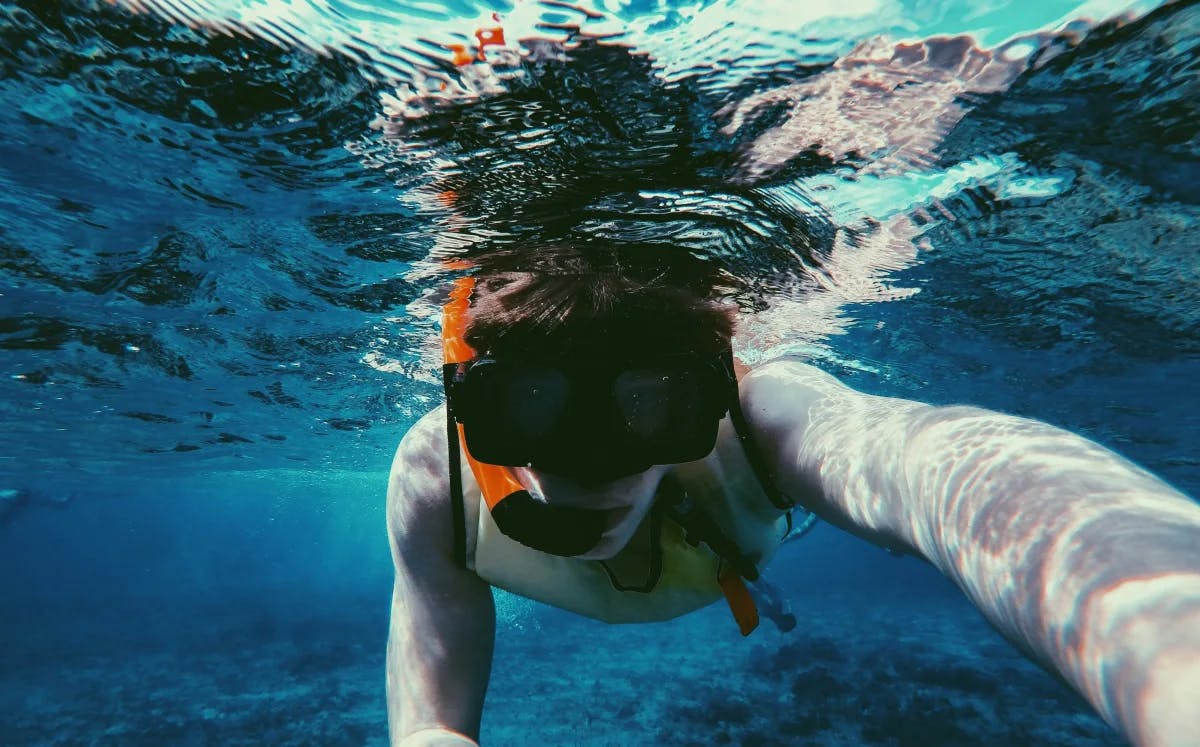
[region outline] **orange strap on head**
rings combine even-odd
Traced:
[[[471,295],[475,286],[475,277],[465,276],[456,280],[450,294],[450,299],[443,309],[442,334],[444,360],[446,364],[464,363],[476,357],[476,352],[465,340],[467,316]],[[471,456],[466,444],[464,428],[458,423],[458,438],[467,462],[481,490],[485,503],[490,510],[503,499],[525,489],[508,467],[481,463]]]
[[[470,275],[456,279],[450,294],[450,300],[443,308],[442,335],[444,362],[448,364],[467,362],[476,356],[476,352],[466,341],[467,313],[470,303],[470,298],[475,286],[475,278]]]

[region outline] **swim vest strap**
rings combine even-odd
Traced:
[[[684,530],[686,542],[693,546],[704,543],[739,575],[751,581],[758,580],[759,572],[754,563],[726,533],[712,517],[688,495],[674,475],[668,475],[664,480],[660,489],[660,497],[667,515]]]
[[[718,576],[718,583],[726,599],[727,603],[743,637],[747,636],[759,626],[759,616],[756,604],[740,574],[729,569],[723,569]]]
[[[450,497],[452,516],[453,546],[454,557],[461,567],[466,567],[466,526],[464,494],[462,481],[460,448],[458,428],[449,399],[447,398],[446,406],[448,459],[449,469]],[[448,379],[454,374],[445,370],[444,377]]]
[[[662,528],[664,509],[657,500],[649,514],[627,544],[626,548],[643,538],[647,541],[648,559],[645,575],[640,584],[626,583],[614,567],[607,560],[597,560],[607,575],[613,588],[618,591],[648,594],[653,591],[661,579],[663,567]],[[644,526],[645,521],[649,521],[649,526]],[[643,529],[647,530],[642,538]]]
[[[668,475],[663,483],[661,499],[666,515],[684,530],[684,538],[687,543],[695,546],[702,542],[719,558],[717,581],[742,635],[747,636],[759,625],[759,617],[756,605],[746,586],[744,579],[752,581],[759,579],[759,572],[755,564],[723,530],[717,522],[700,506],[695,503],[687,494],[674,475]]]

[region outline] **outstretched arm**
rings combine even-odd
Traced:
[[[407,747],[446,747],[475,744],[478,737],[484,697],[490,672],[494,635],[494,607],[490,587],[475,574],[456,563],[452,551],[452,532],[445,458],[444,411],[439,410],[428,415],[408,432],[396,453],[390,477],[387,501],[388,532],[396,570],[387,651],[387,703],[391,745]]]
[[[939,407],[858,393],[812,366],[786,360],[764,365],[742,380],[742,401],[784,489],[834,524],[878,544],[922,556],[954,581],[995,627],[1033,658],[1065,678],[1109,721],[1138,745],[1200,744],[1200,505],[1140,468],[1091,441],[1043,423],[969,407]]]

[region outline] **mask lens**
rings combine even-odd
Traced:
[[[502,374],[496,377],[490,392],[495,399],[496,417],[508,423],[515,436],[525,440],[538,441],[547,438],[559,423],[565,410],[570,388],[568,381],[562,372],[553,368],[522,366],[512,366],[505,369]]]
[[[613,398],[622,415],[627,431],[652,453],[656,463],[677,463],[701,458],[710,452],[715,442],[717,425],[725,410],[719,387],[714,380],[714,372],[702,366],[677,365],[640,368],[623,371],[614,379],[612,388]]]
[[[705,457],[715,444],[719,422],[727,410],[730,381],[706,361],[688,359],[615,371],[601,367],[578,367],[565,371],[557,367],[509,360],[478,359],[456,389],[455,414],[464,427],[467,448],[480,462],[510,466],[529,465],[555,473],[592,479],[633,474],[653,464],[671,464],[691,461]]]
[[[512,466],[528,464],[546,440],[560,425],[570,390],[569,382],[562,372],[553,368],[494,361],[485,359],[474,363],[461,386],[464,392],[463,400],[468,406],[462,408],[460,419],[463,423],[467,446],[473,457],[484,463]]]
[[[656,440],[667,434],[682,419],[687,419],[687,410],[694,401],[697,388],[692,376],[686,371],[668,369],[651,368],[621,372],[613,382],[613,397],[621,411],[626,426],[633,435],[646,440]]]

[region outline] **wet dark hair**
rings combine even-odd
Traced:
[[[476,351],[487,354],[557,357],[627,356],[636,358],[663,354],[719,352],[729,346],[734,326],[733,308],[725,299],[731,282],[718,268],[678,248],[653,246],[582,246],[555,245],[499,251],[473,259],[478,267],[465,338]]]

